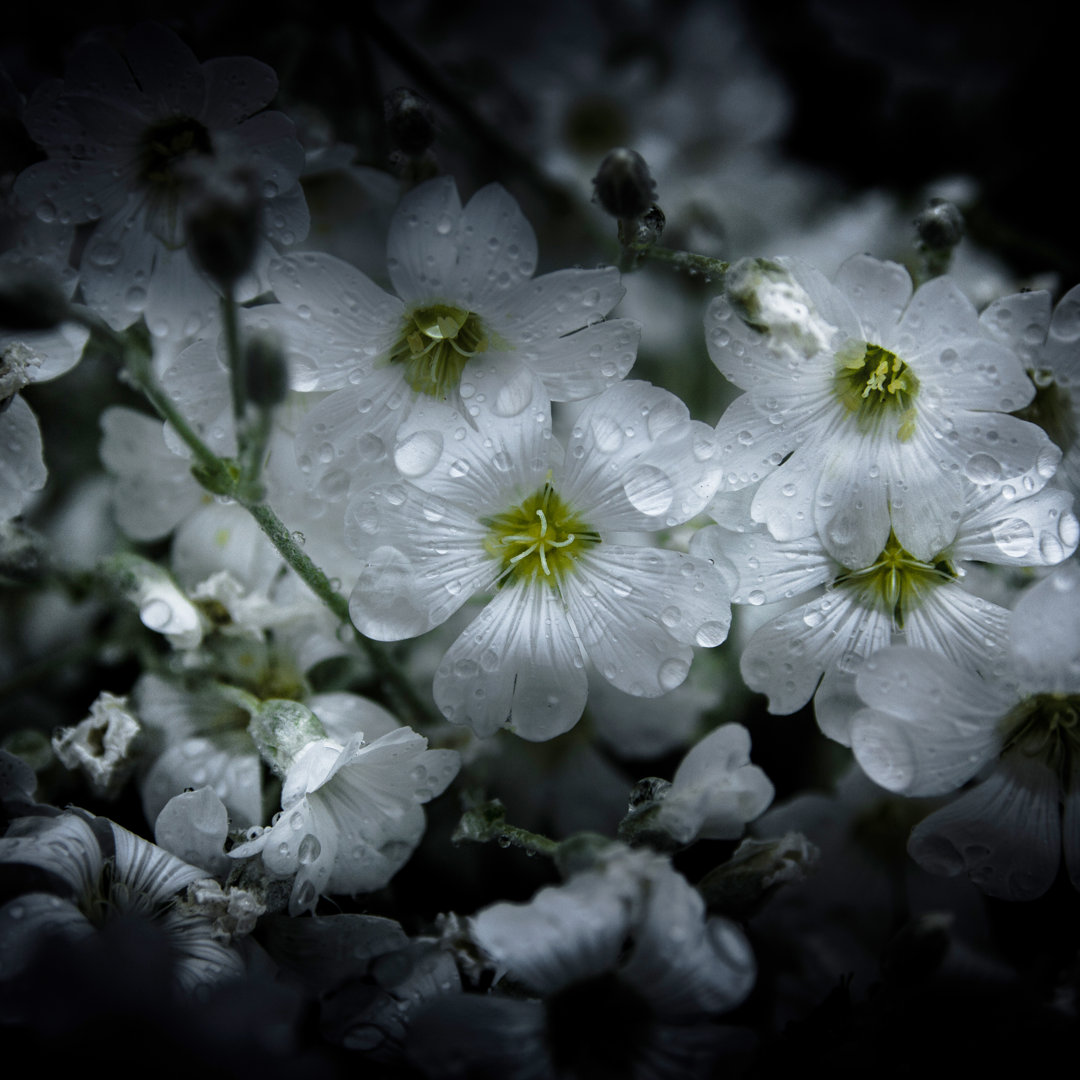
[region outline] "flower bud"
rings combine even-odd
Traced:
[[[268,701],[254,703],[248,730],[263,759],[279,777],[284,778],[290,766],[304,749],[313,743],[326,738],[325,729],[315,714],[298,702],[284,699],[272,699]]]
[[[637,152],[627,148],[617,148],[610,151],[603,160],[593,181],[594,189],[594,199],[610,214],[620,219],[636,219],[648,211],[656,199],[656,186],[645,160]]]
[[[260,207],[257,176],[246,165],[224,166],[214,160],[199,158],[188,163],[186,170],[192,182],[186,194],[185,222],[190,250],[196,264],[220,286],[229,290],[253,263],[259,236]]]
[[[271,408],[283,402],[289,390],[288,366],[280,341],[276,335],[263,332],[252,334],[245,345],[245,391],[247,400],[260,408]]]
[[[955,204],[947,200],[935,197],[931,199],[926,207],[914,220],[919,246],[924,250],[939,252],[947,252],[956,246],[963,237],[964,229],[963,215]]]
[[[104,692],[91,704],[89,716],[75,726],[57,729],[52,738],[52,748],[63,765],[70,770],[81,769],[94,792],[100,798],[116,798],[137,764],[137,749],[142,727],[130,711],[127,698]]]
[[[435,137],[434,116],[429,102],[414,91],[406,87],[398,87],[385,96],[384,103],[384,113],[388,137],[393,148],[410,157],[418,157],[430,147]]]

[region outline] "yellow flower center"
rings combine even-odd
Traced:
[[[1002,720],[1001,729],[1004,739],[1003,753],[1016,748],[1027,756],[1040,758],[1052,768],[1057,769],[1065,783],[1069,782],[1071,770],[1080,760],[1080,695],[1059,693],[1039,693],[1024,699]]]
[[[837,352],[836,393],[849,412],[854,413],[859,427],[869,429],[890,418],[897,422],[896,436],[902,443],[914,435],[916,415],[914,402],[919,386],[918,380],[907,364],[894,353],[875,344],[850,341]]]
[[[891,530],[886,546],[872,565],[858,570],[848,570],[836,580],[835,585],[855,591],[861,604],[866,607],[875,607],[889,615],[895,629],[902,631],[906,614],[918,606],[930,590],[942,584],[957,580],[958,574],[949,561],[940,555],[931,563],[917,559],[900,545]]]
[[[493,342],[477,314],[450,305],[434,304],[407,312],[398,339],[390,353],[389,362],[404,364],[404,378],[413,391],[444,400],[458,384],[467,361],[475,354],[486,351]]]
[[[544,487],[505,513],[480,520],[490,531],[484,542],[486,550],[502,564],[498,580],[500,586],[511,580],[530,580],[538,577],[557,587],[563,578],[573,567],[585,547],[601,542],[599,534],[573,512],[547,482]]]

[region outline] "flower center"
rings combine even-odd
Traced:
[[[872,565],[858,570],[849,570],[836,579],[835,584],[855,591],[863,607],[876,607],[889,615],[895,629],[902,631],[906,614],[917,607],[930,590],[942,584],[957,580],[959,576],[954,567],[941,555],[931,563],[921,561],[902,548],[891,530],[886,546]]]
[[[212,156],[213,150],[209,132],[200,122],[192,118],[180,116],[165,120],[149,128],[140,138],[139,149],[140,178],[144,184],[166,195],[175,194],[183,179],[176,166],[191,155]]]
[[[914,433],[916,416],[914,402],[919,386],[918,380],[907,364],[894,353],[875,344],[849,341],[836,353],[837,371],[835,379],[837,395],[846,408],[855,415],[857,424],[865,431],[888,419],[897,421],[896,436],[902,442],[909,440]]]
[[[601,542],[599,534],[577,516],[555,492],[549,482],[543,488],[507,512],[480,521],[490,530],[485,540],[485,549],[502,564],[497,583],[501,586],[511,579],[526,580],[539,577],[556,586],[572,568],[584,547]]]
[[[442,400],[457,386],[466,363],[475,354],[486,351],[492,342],[479,317],[474,313],[445,304],[435,304],[413,310],[407,314],[401,331],[389,357],[391,363],[403,363],[406,382],[414,391]]]
[[[1080,761],[1080,695],[1059,693],[1038,693],[1024,699],[1001,721],[1001,729],[1004,739],[1003,753],[1015,748],[1027,756],[1040,758],[1052,768],[1057,769],[1064,780],[1068,781],[1071,768]]]

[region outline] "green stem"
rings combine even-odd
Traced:
[[[285,561],[342,623],[352,626],[347,599],[334,588],[327,576],[302,549],[295,536],[267,504],[261,500],[261,491],[241,471],[237,462],[220,458],[206,445],[158,384],[151,371],[148,344],[118,333],[86,309],[75,309],[72,316],[101,337],[122,356],[128,376],[164,420],[170,424],[192,452],[197,462],[192,471],[199,483],[212,493],[231,498],[249,512]],[[436,723],[439,718],[417,693],[411,682],[381,643],[369,639],[353,627],[355,639],[368,656],[382,681],[405,708],[415,723]]]
[[[652,244],[632,242],[624,246],[624,259],[628,264],[626,269],[633,269],[641,260],[646,259],[666,264],[674,270],[684,272],[693,277],[701,277],[707,281],[721,281],[730,264],[725,261],[691,252],[668,248]]]
[[[493,840],[503,847],[516,846],[530,853],[555,857],[560,847],[559,842],[507,823],[505,817],[505,808],[499,799],[495,799],[473,806],[465,811],[452,837],[453,842],[458,843],[465,840],[476,842],[489,842]]]

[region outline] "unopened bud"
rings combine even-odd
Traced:
[[[278,336],[263,332],[258,332],[251,335],[246,344],[244,369],[246,399],[259,408],[271,408],[283,402],[289,389],[288,365]]]
[[[595,200],[610,214],[620,219],[635,219],[646,213],[656,200],[656,186],[647,164],[640,154],[628,148],[617,148],[610,151],[602,161],[593,180]]]
[[[69,302],[59,284],[45,274],[22,267],[9,266],[0,269],[0,329],[20,332],[44,331],[53,329],[69,317]]]
[[[230,168],[201,158],[191,162],[189,169],[193,181],[187,193],[185,222],[191,253],[197,265],[223,288],[230,289],[253,263],[259,236],[260,207],[257,177],[251,169],[242,165]]]
[[[129,709],[127,698],[104,692],[91,704],[89,716],[75,726],[57,729],[52,738],[52,747],[57,757],[66,768],[83,772],[95,794],[102,798],[116,798],[137,764],[137,747],[142,728]]]
[[[301,752],[312,743],[327,738],[325,729],[315,714],[298,702],[282,699],[275,699],[259,702],[253,699],[245,704],[252,708],[248,730],[263,759],[279,777],[284,778],[290,766]]]
[[[435,137],[434,117],[429,101],[407,87],[398,87],[385,96],[384,103],[384,113],[389,140],[393,148],[410,157],[418,157],[430,147]]]
[[[935,197],[931,199],[926,207],[914,220],[920,248],[925,250],[939,252],[947,252],[956,246],[963,237],[964,229],[964,220],[961,212],[955,204],[947,200]]]

